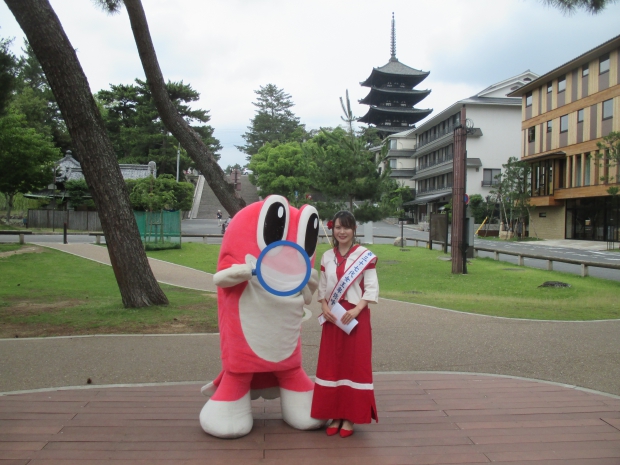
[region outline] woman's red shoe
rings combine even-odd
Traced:
[[[329,436],[332,436],[337,434],[340,429],[342,425],[342,421],[338,421],[337,425],[335,421],[333,421],[330,426],[326,430],[326,434]],[[337,426],[331,426],[332,425],[336,424],[335,425]]]
[[[349,430],[342,428],[340,430],[340,434],[341,438],[346,438],[351,436],[354,432],[354,430]]]

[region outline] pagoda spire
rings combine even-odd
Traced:
[[[396,48],[395,27],[395,23],[394,12],[392,12],[391,34],[391,48],[390,46],[391,56],[390,61],[399,61],[396,57]]]

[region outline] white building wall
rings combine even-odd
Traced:
[[[477,172],[475,168],[467,168],[467,192],[470,196],[476,194],[486,197],[493,187],[482,187],[483,169],[503,169],[502,165],[507,163],[510,157],[520,157],[521,109],[518,105],[512,107],[488,105],[473,105],[469,104],[466,108],[466,117],[474,121],[474,127],[481,129],[483,135],[479,137],[468,137],[467,142],[467,158],[480,158],[482,165]]]

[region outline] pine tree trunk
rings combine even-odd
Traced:
[[[165,83],[151,38],[147,20],[140,0],[124,0],[127,10],[135,40],[146,77],[148,85],[159,113],[165,126],[181,144],[195,163],[221,204],[231,216],[245,206],[245,201],[235,195],[234,186],[226,180],[225,174],[206,145],[199,136],[179,114],[168,94]]]
[[[143,248],[125,184],[102,118],[91,93],[88,82],[73,48],[48,0],[5,0],[25,34],[43,69],[59,106],[76,150],[76,155],[97,206],[112,265],[125,307],[142,307],[152,305],[167,304],[168,300],[155,279]]]
[[[13,206],[13,201],[15,194],[8,194],[4,193],[7,203],[7,225],[11,224],[10,223],[10,216]]]

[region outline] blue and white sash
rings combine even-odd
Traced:
[[[363,272],[370,264],[376,261],[376,257],[370,250],[366,250],[345,272],[340,280],[336,285],[328,301],[328,305],[330,308],[334,305],[339,302],[342,297],[353,283]]]

